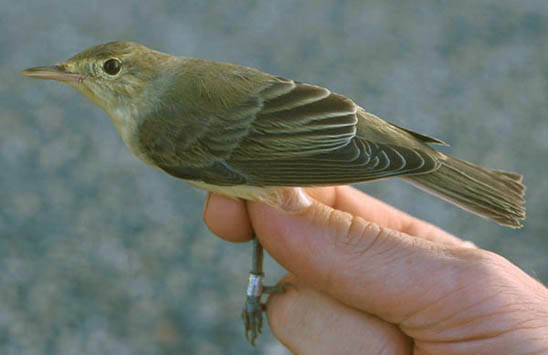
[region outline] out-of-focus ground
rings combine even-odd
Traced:
[[[155,1],[131,3],[104,1],[0,1],[0,326],[0,354],[282,354],[284,350],[267,330],[254,350],[245,342],[239,318],[249,261],[249,245],[231,245],[212,236],[200,220],[204,193],[144,165],[125,148],[105,113],[68,87],[56,83],[26,79],[17,74],[26,67],[56,63],[95,43],[113,40],[134,40],[165,52],[244,64],[297,80],[326,86],[355,100],[370,111],[392,122],[442,139],[452,145],[444,151],[486,166],[520,172],[526,176],[528,217],[522,230],[506,229],[465,212],[394,179],[359,186],[367,192],[510,259],[539,280],[548,283],[548,79],[548,3],[544,1],[340,1],[245,1],[223,2],[191,1]],[[270,260],[267,267],[270,283],[283,275],[283,270]]]

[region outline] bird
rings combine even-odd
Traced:
[[[468,211],[512,228],[520,228],[525,217],[525,188],[520,174],[481,167],[438,151],[434,145],[447,145],[443,141],[388,122],[367,111],[350,99],[325,88],[266,73],[246,66],[167,54],[134,42],[116,41],[92,46],[64,61],[51,66],[32,67],[20,73],[27,77],[60,81],[69,85],[98,105],[111,119],[122,140],[135,155],[146,164],[200,188],[234,198],[263,202],[280,209],[288,199],[298,198],[302,187],[348,184],[393,177],[397,177]],[[253,345],[262,325],[261,295],[266,292],[277,292],[281,290],[263,286],[262,247],[254,237],[253,259],[243,316],[248,339]]]

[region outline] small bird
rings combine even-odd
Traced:
[[[26,69],[22,74],[33,78],[57,80],[68,84],[97,104],[109,115],[122,139],[132,152],[146,164],[201,188],[235,198],[261,201],[280,209],[289,198],[298,198],[300,187],[346,184],[397,176],[466,210],[512,228],[519,228],[525,216],[523,176],[514,173],[484,168],[442,153],[433,148],[433,144],[446,145],[443,141],[397,126],[367,112],[350,99],[321,87],[295,81],[243,66],[186,57],[179,57],[156,51],[136,43],[118,41],[93,46],[65,61],[52,66]],[[261,329],[262,319],[261,296],[264,291],[277,291],[262,285],[262,248],[255,237],[253,262],[243,316],[248,339],[253,343]]]

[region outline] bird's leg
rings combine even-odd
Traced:
[[[263,319],[262,314],[264,306],[261,301],[263,290],[263,281],[264,277],[263,268],[263,248],[256,236],[253,233],[253,240],[252,261],[247,290],[247,296],[245,306],[242,312],[242,318],[244,323],[247,341],[248,340],[253,346],[257,337],[262,331],[262,323]]]
[[[278,285],[270,287],[263,285],[264,276],[263,267],[263,248],[255,234],[253,234],[253,240],[252,263],[247,290],[247,297],[244,309],[242,312],[242,318],[244,323],[247,340],[253,345],[255,345],[255,340],[262,331],[263,313],[265,306],[262,302],[261,298],[263,293],[275,293],[284,291],[283,285]]]

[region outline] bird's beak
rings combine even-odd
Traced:
[[[33,78],[49,80],[53,80],[69,82],[82,82],[84,78],[82,74],[68,72],[64,65],[52,65],[54,66],[35,67],[27,69],[21,72],[22,75]]]

